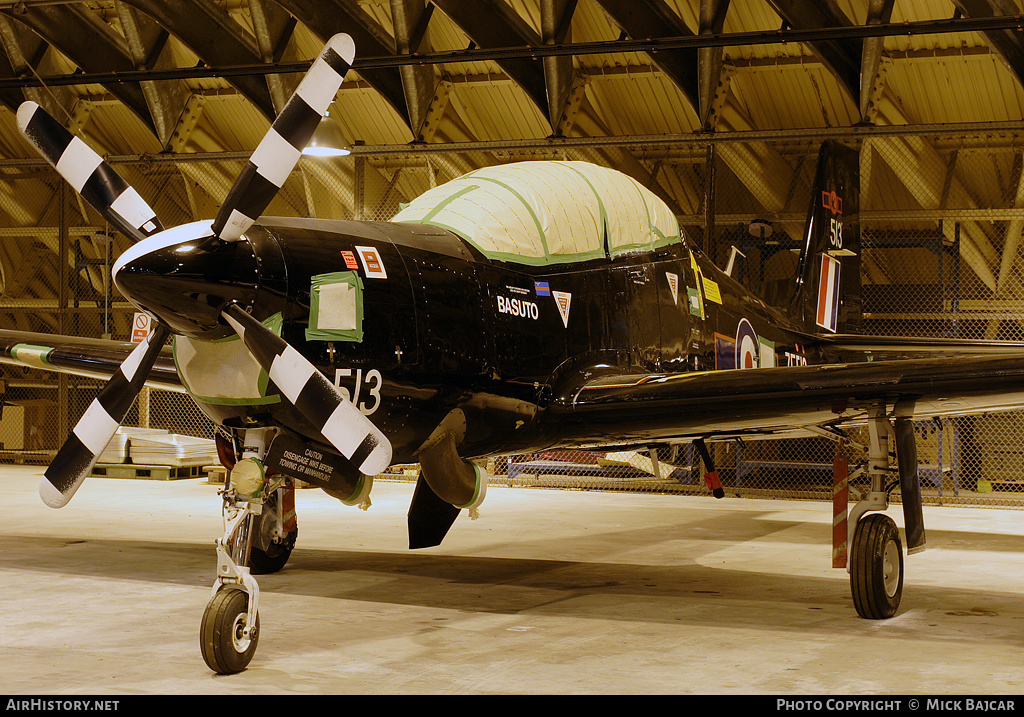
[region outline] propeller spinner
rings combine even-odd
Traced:
[[[221,319],[232,328],[289,401],[344,455],[365,474],[379,473],[390,465],[393,450],[386,436],[299,352],[266,328],[242,307],[253,295],[242,289],[250,274],[235,281],[204,284],[204,292],[178,292],[179,296],[194,295],[194,306],[161,304],[152,293],[164,293],[174,281],[195,282],[204,269],[189,265],[190,261],[208,261],[218,245],[245,245],[244,233],[260,216],[286,180],[335,95],[354,58],[355,47],[349,35],[332,36],[236,180],[215,220],[163,230],[155,214],[134,190],[82,141],[72,135],[35,103],[25,102],[18,111],[19,126],[24,135],[73,187],[114,226],[137,242],[119,258],[114,268],[114,281],[131,302],[155,314],[159,323],[145,343],[139,345],[101,391],[45,473],[39,492],[45,503],[56,508],[66,504],[84,480],[127,413],[168,336],[190,326],[206,326]],[[170,253],[177,258],[173,268],[165,260]],[[251,262],[244,264],[246,272],[256,273]]]

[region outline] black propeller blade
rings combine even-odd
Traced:
[[[338,90],[355,54],[351,37],[341,34],[332,37],[254,153],[232,188],[213,225],[214,233],[224,241],[236,241],[264,210],[286,180]],[[301,354],[235,304],[229,302],[222,315],[288,400],[362,473],[374,475],[390,466],[392,447],[386,436]],[[121,231],[140,243],[119,258],[117,269],[188,238],[190,232],[175,229],[164,236],[142,241],[164,229],[139,195],[91,149],[33,103],[27,102],[18,111],[20,130],[74,188]],[[134,350],[83,416],[47,471],[39,489],[44,502],[54,507],[65,505],[92,469],[98,457],[116,431],[146,379],[171,330],[161,321],[145,343]],[[135,304],[146,304],[143,285],[135,298],[124,292]]]
[[[137,192],[82,140],[76,137],[34,102],[26,101],[17,110],[17,120],[20,131],[26,138],[69,184],[115,228],[135,242],[164,230],[153,211]]]
[[[170,332],[164,325],[158,323],[147,339],[136,347],[103,388],[80,419],[75,428],[44,473],[39,489],[42,500],[51,507],[58,508],[66,505],[91,471],[98,458],[117,430],[144,384]]]
[[[296,350],[237,305],[231,304],[224,309],[223,316],[242,339],[249,351],[289,401],[363,474],[372,475],[381,473],[391,464],[392,446],[386,436],[347,399],[340,392],[333,384]]]
[[[238,241],[241,236],[264,211],[287,179],[335,96],[353,60],[355,52],[354,43],[348,35],[338,33],[329,40],[252,155],[227,196],[212,226],[214,234],[226,241]]]

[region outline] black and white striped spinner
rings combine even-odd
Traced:
[[[236,241],[267,208],[294,168],[338,90],[353,60],[355,52],[354,43],[348,35],[338,34],[330,39],[253,153],[229,192],[212,226],[214,234],[226,241]]]
[[[135,243],[164,229],[154,212],[135,190],[102,159],[97,153],[48,114],[36,103],[28,101],[21,104],[17,113],[17,123],[22,134],[75,190],[109,222]]]
[[[50,507],[58,508],[66,505],[91,471],[98,458],[114,435],[144,384],[169,334],[169,329],[158,323],[148,337],[133,350],[89,406],[45,472],[39,487],[41,499]]]
[[[386,436],[348,400],[339,391],[334,385],[294,348],[235,304],[225,308],[224,317],[239,335],[256,360],[278,388],[303,416],[313,424],[333,446],[364,474],[375,475],[384,471],[391,463],[392,447]]]

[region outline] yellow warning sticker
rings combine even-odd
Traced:
[[[704,294],[707,300],[720,304],[722,304],[722,300],[718,283],[701,276],[703,284]]]

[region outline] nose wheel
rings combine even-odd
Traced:
[[[233,674],[245,669],[254,656],[259,641],[259,586],[254,577],[250,562],[253,554],[265,558],[256,547],[269,534],[283,532],[273,527],[281,523],[281,500],[277,485],[269,485],[261,460],[265,448],[266,431],[250,429],[244,437],[243,457],[231,468],[229,486],[222,491],[224,534],[217,542],[217,576],[201,623],[200,642],[202,656],[210,669],[220,674]],[[285,560],[292,544],[286,542]]]
[[[249,594],[243,590],[231,587],[225,587],[213,597],[208,604],[203,616],[200,635],[200,642],[203,658],[210,669],[219,674],[233,674],[245,669],[255,653],[259,638],[259,618],[257,612],[253,624],[249,624]]]

